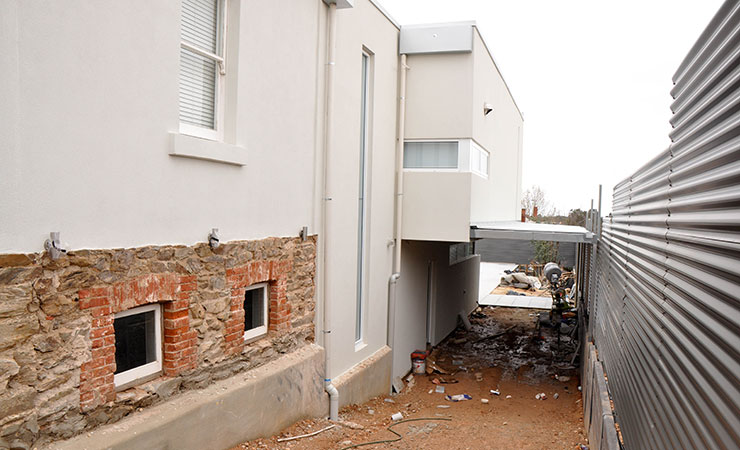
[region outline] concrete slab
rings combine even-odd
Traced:
[[[258,368],[215,383],[203,390],[187,392],[163,403],[136,413],[114,424],[108,425],[66,441],[55,443],[48,448],[64,450],[103,449],[176,449],[180,450],[225,449],[245,441],[270,435],[305,417],[315,417],[328,414],[328,397],[323,388],[324,349],[312,344]]]
[[[517,267],[517,263],[497,262],[480,262],[479,293],[478,300],[485,298],[494,289],[498,286],[505,270],[512,270]]]
[[[548,310],[552,309],[552,299],[548,297],[537,297],[508,295],[498,295],[490,294],[479,301],[479,305],[484,306],[497,306],[519,308],[543,309]]]

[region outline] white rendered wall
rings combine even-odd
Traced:
[[[405,139],[410,140],[416,139],[461,138],[470,137],[472,133],[470,110],[473,86],[473,57],[471,53],[456,53],[458,54],[410,55],[406,58],[409,68],[407,76]]]
[[[333,379],[375,353],[386,344],[388,279],[392,271],[393,247],[387,244],[393,239],[394,189],[398,70],[398,30],[369,0],[356,0],[352,9],[337,10],[337,47],[335,73],[334,129],[331,155],[329,159],[329,188],[326,274],[328,278],[327,294],[330,298],[332,352],[329,372]],[[368,159],[369,168],[368,227],[366,271],[366,300],[364,304],[363,344],[355,346],[359,173],[361,106],[361,69],[363,49],[372,54]]]
[[[469,240],[471,184],[471,178],[477,178],[474,174],[461,172],[404,171],[404,178],[403,215],[402,234],[403,239],[458,242]]]
[[[474,175],[471,196],[471,222],[488,221],[517,220],[520,212],[522,147],[520,136],[523,123],[521,115],[504,81],[479,34],[478,29],[474,27],[473,56],[473,99],[471,103],[473,138],[479,145],[489,151],[489,173],[488,180]],[[482,114],[484,103],[492,104],[494,111],[487,115]]]
[[[432,265],[431,316],[431,344],[436,345],[455,329],[459,311],[469,313],[477,306],[480,258],[476,256],[454,265],[449,265],[449,243],[443,242],[411,241],[403,240],[402,276],[399,280],[396,304],[393,363],[392,373],[394,377],[406,374],[411,368],[410,353],[417,349],[425,349],[427,334],[427,298],[428,266]]]
[[[3,69],[0,87],[0,192],[0,253],[40,251],[49,231],[59,231],[73,249],[127,247],[151,244],[189,244],[204,240],[210,228],[220,227],[222,240],[296,235],[302,226],[311,224],[314,179],[315,121],[317,84],[320,1],[287,0],[280,2],[230,2],[228,55],[227,80],[229,92],[226,141],[246,148],[248,163],[243,167],[171,156],[169,133],[178,131],[178,83],[180,44],[180,2],[107,1],[101,2],[76,1],[52,2],[9,0],[0,3],[0,65]]]

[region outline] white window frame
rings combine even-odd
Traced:
[[[489,174],[490,170],[489,169],[490,153],[477,144],[471,140],[470,149],[470,168],[471,172],[475,174],[480,176],[485,179],[488,179]],[[484,171],[474,169],[473,161],[477,159],[480,166],[484,168]]]
[[[218,54],[211,53],[181,39],[180,44],[181,49],[185,49],[200,56],[213,60],[219,68],[215,79],[214,118],[214,128],[212,129],[179,122],[179,132],[186,135],[216,141],[223,141],[224,137],[223,122],[224,124],[224,109],[226,64],[225,56],[226,52],[227,14],[227,7],[226,0],[218,0],[218,9],[217,44]]]
[[[133,315],[154,311],[155,315],[155,328],[154,333],[156,357],[155,361],[143,365],[120,373],[114,374],[114,385],[118,387],[155,375],[162,371],[162,325],[161,306],[158,302],[153,304],[145,305],[121,312],[115,314],[113,320]]]
[[[245,331],[243,337],[245,341],[260,337],[267,334],[269,314],[268,310],[269,306],[268,298],[269,298],[269,282],[263,282],[249,286],[245,290],[245,297],[247,292],[253,290],[262,289],[263,295],[262,294],[263,308],[263,325],[249,330],[246,329],[246,310],[245,312],[244,321],[245,319],[244,327]],[[244,302],[245,298],[241,301]]]

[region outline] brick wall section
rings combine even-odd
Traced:
[[[230,316],[226,323],[224,334],[224,347],[227,354],[240,353],[244,347],[244,342],[243,338],[245,313],[243,304],[246,288],[258,283],[269,282],[268,323],[268,332],[273,333],[282,333],[290,330],[291,307],[287,299],[287,276],[292,267],[290,261],[256,261],[247,265],[226,269],[227,282],[231,290]]]
[[[84,289],[78,292],[80,310],[89,310],[92,317],[90,334],[91,346],[91,360],[81,365],[80,380],[80,410],[89,411],[107,402],[115,400],[114,374],[116,369],[115,358],[115,339],[113,321],[116,313],[151,303],[163,303],[163,373],[167,376],[176,376],[184,370],[195,368],[196,361],[196,331],[190,328],[189,310],[191,293],[197,289],[196,277],[164,273],[147,275],[130,281],[117,283],[111,287]]]

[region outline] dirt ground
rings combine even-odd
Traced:
[[[408,377],[401,394],[376,397],[361,405],[353,405],[343,408],[339,415],[344,425],[334,424],[324,419],[305,419],[271,437],[247,442],[231,449],[348,449],[367,442],[395,439],[396,442],[359,446],[364,449],[580,449],[587,441],[583,428],[581,393],[576,368],[569,365],[576,343],[567,336],[561,336],[559,345],[556,331],[548,328],[536,329],[538,310],[484,307],[471,314],[472,329],[466,332],[461,326],[430,354],[428,367],[434,366],[442,371]],[[278,439],[315,432],[331,425],[335,427],[314,436],[283,442]],[[468,394],[472,399],[458,402],[448,401],[445,395]],[[396,423],[390,416],[400,412],[404,419]],[[546,394],[545,400],[536,400],[536,394]],[[400,439],[387,428],[395,423],[392,430],[401,435]],[[492,394],[490,390],[498,390],[500,395]],[[439,388],[444,388],[444,393],[435,392]]]

